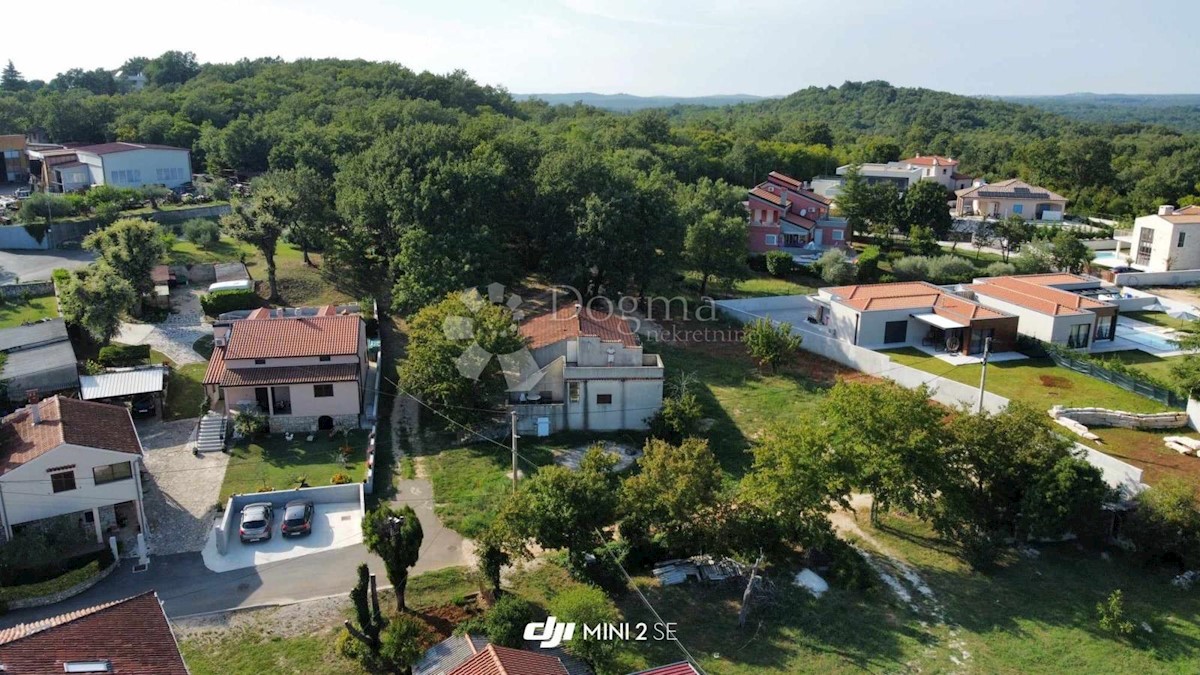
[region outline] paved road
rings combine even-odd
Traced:
[[[33,281],[50,280],[52,271],[57,268],[76,269],[84,267],[95,259],[93,252],[82,250],[29,251],[19,250],[1,250],[0,255],[0,284]]]
[[[0,618],[0,629],[156,589],[169,616],[176,617],[264,604],[283,604],[349,592],[357,580],[356,567],[365,561],[383,578],[383,562],[360,544],[247,569],[217,574],[206,569],[199,553],[153,556],[148,571],[133,574],[131,561],[125,561],[118,570],[87,592],[51,606],[10,612]],[[424,531],[422,550],[413,574],[469,563],[462,536],[441,526],[434,516],[432,506],[432,488],[427,480],[400,480],[395,503],[406,502],[416,510]]]

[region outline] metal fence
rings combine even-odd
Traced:
[[[1048,350],[1050,358],[1058,365],[1109,383],[1172,407],[1186,410],[1188,398],[1172,390],[1149,383],[1144,380],[1119,373],[1104,367],[1089,359],[1076,358],[1054,351]]]

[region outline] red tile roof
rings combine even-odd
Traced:
[[[218,347],[214,349],[209,361],[203,380],[203,384],[219,384],[223,377],[226,369],[224,359],[225,348]]]
[[[4,418],[0,425],[0,476],[56,448],[64,443],[140,455],[142,451],[140,441],[127,408],[122,405],[114,405],[55,396],[37,403],[42,422],[34,424],[29,407],[23,408]]]
[[[803,185],[802,182],[789,176],[772,170],[768,175],[768,181],[775,182],[784,185],[790,189],[797,190],[801,189]]]
[[[750,190],[750,195],[779,206],[783,206],[785,202],[784,198],[781,194],[767,191],[766,189],[760,187],[756,187]]]
[[[559,659],[545,654],[497,646],[489,644],[486,648],[476,654],[450,671],[447,675],[568,675],[568,672]]]
[[[357,354],[362,321],[358,315],[260,318],[237,320],[232,323],[224,358],[228,360],[243,359],[278,358]]]
[[[1178,208],[1174,210],[1172,215],[1200,215],[1200,205],[1190,205],[1190,206]]]
[[[959,161],[939,155],[932,155],[926,156],[918,155],[915,157],[903,160],[901,162],[919,166],[933,166],[935,165],[953,167],[958,165]]]
[[[124,600],[100,605],[29,624],[21,624],[0,632],[0,660],[4,673],[13,675],[63,673],[67,663],[105,661],[111,664],[111,672],[129,675],[187,675],[188,671],[170,626],[154,591]]]
[[[169,282],[173,275],[171,274],[169,266],[165,265],[159,265],[152,268],[151,275],[152,281],[157,284],[165,284]]]
[[[920,281],[879,284],[867,284],[828,288],[823,290],[833,296],[836,301],[860,311],[869,311],[899,309],[919,309],[928,308],[936,314],[958,319],[963,323],[969,324],[972,319],[989,319],[1005,317],[1004,313],[990,309],[968,299],[958,296],[927,282]]]
[[[630,674],[631,675],[698,675],[698,672],[691,663],[685,661],[666,665],[660,666]]]
[[[620,342],[627,347],[636,347],[639,343],[633,327],[628,321],[619,315],[596,312],[587,309],[579,310],[572,306],[567,306],[559,309],[555,312],[534,317],[521,324],[520,333],[529,339],[528,348],[535,349],[553,344],[563,340],[576,339],[580,337],[597,337],[604,341]]]
[[[987,296],[1044,314],[1057,316],[1085,314],[1089,310],[1109,307],[1113,305],[1084,297],[1075,293],[1043,284],[1052,283],[1059,277],[1076,278],[1075,275],[1031,275],[1031,277],[1043,279],[1041,283],[1018,276],[1014,277],[998,277],[983,279],[967,288],[979,295]]]
[[[227,368],[220,379],[220,384],[226,387],[259,386],[312,383],[325,383],[357,380],[359,375],[359,365],[354,363],[341,364],[309,365],[270,367]]]

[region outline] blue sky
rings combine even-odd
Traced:
[[[193,50],[201,61],[231,61],[244,56],[337,57],[397,61],[417,70],[444,72],[461,67],[481,82],[520,92],[592,91],[606,93],[693,95],[724,93],[783,94],[808,86],[874,79],[969,94],[1046,94],[1075,92],[1200,93],[1200,42],[1188,32],[1200,22],[1200,3],[1189,0],[1012,0],[983,2],[931,0],[491,0],[210,0],[198,5],[167,5],[147,0],[123,0],[120,9],[92,0],[63,0],[37,18],[53,38],[53,48],[33,25],[5,33],[0,58],[11,58],[27,77],[47,79],[72,66],[117,68],[129,55],[156,55],[168,49]]]

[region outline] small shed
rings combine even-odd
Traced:
[[[168,376],[168,367],[160,365],[129,368],[116,368],[97,375],[80,376],[81,399],[111,403],[128,403],[132,405],[135,412],[151,412],[161,420],[167,390]]]

